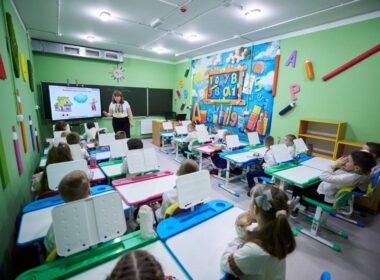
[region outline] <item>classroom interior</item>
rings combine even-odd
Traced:
[[[144,148],[154,148],[160,171],[176,172],[185,158],[172,153],[170,141],[164,146],[171,151],[162,151],[163,121],[174,119],[173,125],[177,125],[176,115],[185,115],[187,120],[193,120],[212,128],[218,123],[239,136],[240,141],[248,142],[246,132],[258,132],[261,145],[265,135],[282,138],[288,134],[293,134],[315,148],[313,156],[334,160],[354,150],[359,150],[366,141],[380,143],[379,106],[380,102],[378,71],[380,63],[380,0],[289,1],[187,0],[83,1],[1,0],[0,11],[0,84],[2,99],[0,103],[0,237],[0,279],[14,279],[21,273],[38,266],[37,245],[17,246],[24,208],[34,200],[31,190],[32,175],[41,170],[47,138],[53,137],[53,127],[43,83],[77,87],[98,86],[108,92],[106,101],[97,103],[101,112],[111,100],[113,90],[119,88],[127,97],[135,114],[130,137],[143,139]],[[380,254],[380,221],[378,217],[380,193],[378,188],[370,200],[363,198],[357,200],[353,216],[364,228],[329,216],[328,222],[349,235],[348,239],[321,229],[318,234],[323,238],[341,244],[339,252],[300,232],[296,236],[297,249],[287,257],[286,279],[320,279],[323,272],[330,272],[332,279],[377,279],[380,271],[377,261]],[[251,202],[246,181],[237,179],[229,182],[227,191],[219,187],[224,181],[211,175],[210,200],[223,200],[232,204],[233,208],[248,209]],[[240,78],[235,89],[239,92],[235,104],[236,94],[208,92],[213,86],[223,91],[209,76],[222,77],[232,71]],[[84,134],[84,122],[93,121],[113,133],[112,118],[104,117],[68,120],[72,130]],[[176,259],[172,253],[167,255],[176,263],[186,279],[202,279],[195,277],[187,266]],[[306,219],[289,220],[292,227],[310,229],[310,222]],[[65,46],[72,50],[83,48],[87,50],[87,55],[58,51]],[[112,57],[106,58],[94,57],[94,52],[108,52]],[[254,127],[248,127],[257,108],[263,111],[257,113]],[[142,93],[143,99],[129,100],[128,96]],[[349,62],[349,66],[329,77],[332,72]],[[204,169],[210,168],[210,160],[205,158]],[[277,67],[276,60],[278,48],[281,56]],[[19,256],[34,259],[30,261],[20,260]],[[313,75],[309,76],[307,67],[312,67]],[[154,92],[163,99],[153,99]],[[101,182],[111,185],[111,178]],[[220,222],[220,235],[224,229]]]

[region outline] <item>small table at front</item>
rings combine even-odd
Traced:
[[[188,278],[183,271],[175,259],[158,239],[156,233],[148,240],[141,239],[140,230],[126,235],[125,235],[103,244],[99,244],[98,247],[94,248],[63,258],[54,261],[29,270],[25,272],[18,277],[19,280],[34,279],[38,280],[47,279],[87,279],[91,280],[96,279],[106,279],[111,273],[116,264],[119,260],[126,252],[136,250],[146,250],[156,258],[161,263],[165,276],[173,276],[180,280],[186,280]]]

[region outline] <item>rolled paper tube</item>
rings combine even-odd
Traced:
[[[32,144],[33,151],[35,151],[35,140],[34,133],[33,129],[31,116],[29,114],[29,124],[31,136]]]
[[[374,47],[358,56],[346,63],[332,71],[326,75],[322,78],[325,82],[326,81],[330,79],[344,71],[363,60],[377,52],[380,51],[380,44],[379,44]]]
[[[27,142],[26,134],[25,129],[24,121],[23,120],[23,116],[21,121],[20,120],[20,125],[22,136],[24,151],[26,153],[28,149]],[[22,110],[22,106],[21,101],[20,94],[18,89],[16,89],[16,93],[18,105],[18,114],[21,115],[23,114]],[[20,119],[21,119],[19,116],[17,117]]]
[[[180,99],[181,95],[181,92],[178,90],[176,90],[177,95]]]
[[[38,154],[40,151],[40,146],[38,136],[38,132],[36,127],[35,130],[35,137]]]
[[[314,77],[313,67],[311,62],[310,60],[306,60],[305,63],[306,75],[309,80],[312,80]]]
[[[190,70],[190,67],[186,68],[184,76],[185,77],[187,78],[189,74]]]
[[[292,102],[294,103],[291,103],[279,112],[280,117],[281,116],[284,115],[294,108],[296,103]]]
[[[230,100],[223,99],[221,100],[210,100],[211,103],[216,104],[229,104],[230,102]]]
[[[186,104],[184,103],[182,103],[180,110],[183,111],[185,107]]]
[[[23,167],[21,157],[19,146],[19,144],[16,130],[15,126],[12,126],[13,139],[14,147],[16,158],[17,166],[18,170],[18,174],[21,175],[23,171]]]
[[[275,61],[274,79],[273,81],[272,92],[272,96],[274,97],[276,96],[277,88],[278,75],[280,62],[280,50],[279,48],[276,54]]]
[[[2,183],[3,189],[8,184],[10,180],[9,175],[8,168],[6,160],[7,160],[4,148],[3,139],[1,132],[0,130],[0,179]]]

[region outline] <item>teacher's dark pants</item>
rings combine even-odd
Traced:
[[[130,126],[129,119],[128,117],[120,118],[113,117],[112,120],[112,124],[114,132],[116,133],[119,131],[124,131],[126,134],[128,139],[129,137],[130,139]]]

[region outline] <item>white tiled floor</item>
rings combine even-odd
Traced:
[[[344,239],[323,230],[321,234],[329,240],[340,244],[342,249],[340,253],[336,252],[324,245],[301,234],[296,237],[297,245],[297,250],[287,258],[287,279],[305,279],[303,280],[313,279],[317,280],[323,271],[329,271],[332,276],[332,280],[349,280],[353,279],[368,280],[380,279],[380,221],[378,215],[374,216],[368,214],[367,217],[358,217],[367,224],[363,229],[356,226],[336,219],[331,217],[329,223],[349,233],[349,239]],[[230,188],[240,193],[240,197],[236,198],[227,192],[217,187],[218,180],[212,177],[212,198],[224,199],[230,201],[240,208],[245,209],[249,206],[250,200],[246,195],[248,188],[243,182],[235,182],[230,184]],[[161,170],[170,170],[175,172],[178,168],[179,164],[173,160],[174,155],[157,152]],[[152,144],[150,139],[144,139],[144,147],[157,147]],[[309,224],[301,220],[300,225],[308,228]],[[296,226],[292,221],[292,226]]]

